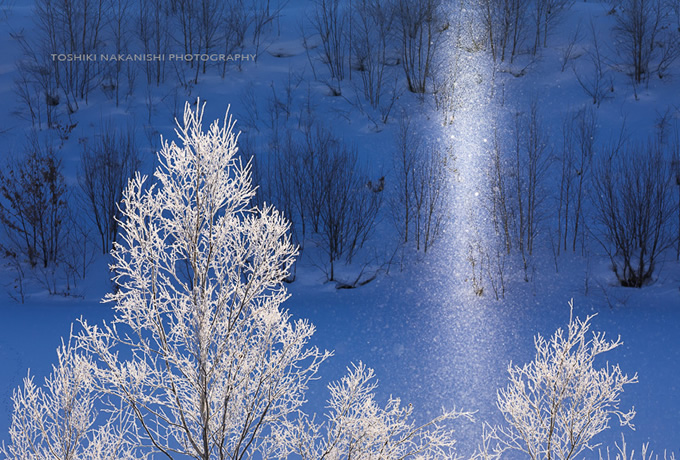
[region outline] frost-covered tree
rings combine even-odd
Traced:
[[[461,414],[451,411],[420,427],[410,421],[411,407],[404,408],[392,397],[384,408],[375,403],[373,373],[361,364],[339,383],[331,384],[328,423],[318,425],[300,410],[308,383],[330,353],[306,346],[315,329],[307,320],[294,321],[280,306],[287,296],[283,283],[297,251],[290,241],[287,221],[269,205],[257,210],[249,204],[255,192],[250,180],[250,167],[239,162],[231,118],[202,132],[203,105],[187,106],[177,133],[181,144],[163,142],[154,184],[138,174],[130,180],[121,204],[120,237],[111,253],[117,289],[105,299],[113,304],[116,315],[113,324],[94,325],[81,321],[82,329],[59,354],[59,364],[42,390],[29,377],[16,393],[10,446],[0,451],[12,459],[53,459],[188,458],[203,459],[286,458],[293,454],[320,453],[327,458],[393,459],[400,458],[437,459],[453,451],[455,442],[447,422]]]
[[[649,443],[643,443],[639,451],[639,456],[636,456],[636,449],[628,450],[624,435],[622,435],[621,443],[615,443],[613,448],[600,449],[598,453],[599,460],[661,460],[675,460],[675,453],[664,450],[662,456],[659,454],[655,454],[653,450],[649,448]]]
[[[100,417],[95,406],[98,400],[92,370],[92,361],[76,351],[78,347],[69,342],[57,350],[58,363],[54,366],[51,374],[46,378],[44,387],[38,387],[30,375],[25,378],[23,387],[13,391],[14,410],[9,434],[13,444],[0,447],[0,452],[5,458],[15,460],[64,460],[79,459],[108,460],[144,458],[133,454],[136,438],[131,416],[128,411],[121,411],[112,417]]]
[[[416,425],[410,418],[413,411],[413,406],[402,407],[400,399],[391,397],[384,408],[379,406],[375,399],[374,391],[377,387],[373,370],[360,363],[340,380],[329,385],[330,397],[328,404],[327,420],[318,424],[304,416],[292,430],[296,452],[305,460],[330,459],[359,459],[386,460],[411,458],[422,459],[458,459],[451,430],[447,428],[447,421],[461,417],[471,418],[470,412],[446,411],[440,416],[421,426]]]
[[[181,144],[163,142],[153,186],[137,174],[126,188],[121,205],[120,241],[115,243],[112,264],[118,289],[105,299],[113,304],[117,315],[113,325],[96,326],[83,322],[82,345],[95,358],[95,376],[106,396],[123,401],[120,407],[131,407],[140,430],[153,449],[172,459],[177,453],[199,459],[240,458],[259,452],[265,459],[277,456],[281,447],[276,437],[283,421],[301,405],[307,382],[328,354],[305,346],[315,329],[306,321],[290,322],[290,315],[279,307],[287,296],[283,283],[296,252],[287,235],[288,223],[274,208],[254,209],[248,204],[254,194],[249,167],[238,160],[234,124],[229,117],[221,125],[214,121],[207,132],[202,132],[203,105],[193,111],[187,103],[183,122],[176,131]]]
[[[615,415],[622,426],[631,426],[635,412],[632,408],[626,412],[620,409],[620,397],[625,385],[637,382],[637,374],[631,377],[623,373],[618,365],[596,368],[594,360],[600,355],[616,348],[622,344],[620,337],[613,341],[607,340],[603,332],[589,334],[592,315],[583,320],[573,317],[573,302],[570,303],[572,314],[566,330],[559,328],[548,341],[540,335],[535,336],[536,358],[522,367],[510,365],[508,369],[510,382],[506,388],[498,391],[497,404],[507,423],[500,426],[485,426],[484,440],[479,458],[501,458],[504,452],[513,450],[525,453],[531,460],[554,459],[566,460],[577,458],[581,452],[594,446],[590,442],[596,435],[609,427],[610,419]]]

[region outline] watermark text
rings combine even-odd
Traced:
[[[257,55],[248,53],[220,54],[152,54],[148,53],[144,54],[97,54],[93,53],[89,54],[54,53],[50,55],[53,61],[64,62],[151,62],[164,61],[187,62],[247,62],[256,60]]]

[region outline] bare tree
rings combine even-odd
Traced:
[[[440,234],[447,216],[446,185],[448,181],[448,174],[454,170],[454,157],[451,149],[443,150],[434,145],[428,146],[411,126],[411,121],[406,114],[400,118],[399,130],[393,162],[396,186],[390,204],[392,218],[403,243],[414,242],[416,250],[422,250],[426,253]]]
[[[526,13],[529,7],[527,0],[483,0],[481,6],[482,18],[487,37],[487,42],[495,62],[504,62],[508,57],[511,63],[519,52],[526,35]]]
[[[99,252],[96,237],[90,223],[76,210],[71,206],[70,213],[65,231],[66,235],[65,241],[60,254],[59,264],[63,274],[65,284],[63,293],[68,296],[73,294],[75,289],[77,289],[79,281],[86,279],[87,273],[90,267],[95,261]]]
[[[249,23],[249,18],[240,1],[208,0],[193,1],[183,0],[176,0],[173,4],[171,10],[178,22],[182,34],[179,40],[182,44],[185,55],[207,55],[214,52],[218,46],[225,47],[223,51],[228,55],[236,45],[243,43],[235,40],[239,33],[245,34],[245,29]],[[193,70],[193,83],[197,85],[199,73],[207,73],[208,60],[198,60],[193,58],[187,63]],[[222,76],[226,71],[226,59],[222,66]]]
[[[674,178],[669,159],[659,144],[653,140],[645,144],[631,145],[624,149],[613,151],[598,163],[593,182],[593,200],[595,204],[597,227],[594,234],[609,256],[614,273],[622,286],[642,287],[653,277],[658,260],[663,252],[675,244],[677,235],[672,227],[675,210],[675,201],[673,195]]]
[[[657,0],[628,0],[621,3],[621,10],[617,16],[617,23],[614,30],[620,41],[619,49],[626,65],[630,68],[634,82],[638,84],[642,82],[643,78],[647,78],[650,64],[656,43],[656,39],[661,23],[661,2]]]
[[[502,241],[497,236],[495,241],[484,251],[482,265],[486,271],[488,282],[497,301],[505,298],[507,290],[507,269],[508,255]]]
[[[424,1],[408,0],[396,0],[396,20],[398,25],[400,40],[401,61],[406,77],[409,90],[415,93],[426,93],[427,80],[431,77],[437,58],[437,53],[444,31],[450,27],[450,23],[446,19],[441,0],[428,0]]]
[[[675,24],[673,26],[680,32],[680,1],[676,0],[667,0],[665,4],[673,16],[675,20]]]
[[[50,144],[43,145],[35,134],[28,139],[24,156],[8,163],[4,172],[0,173],[0,191],[2,198],[0,202],[0,218],[12,247],[7,249],[26,258],[32,267],[41,262],[44,267],[58,262],[64,236],[64,223],[67,215],[66,186],[62,172],[61,161]]]
[[[244,0],[231,0],[225,10],[225,16],[223,20],[224,26],[223,42],[224,46],[223,51],[226,56],[232,53],[244,44],[247,31],[250,25],[251,19],[247,13],[248,10]],[[226,58],[222,65],[222,79],[226,74],[227,62]],[[237,64],[240,66],[240,62]]]
[[[566,116],[562,124],[562,143],[561,152],[558,158],[560,165],[560,177],[557,214],[558,222],[558,237],[557,254],[569,247],[575,253],[579,237],[583,244],[585,237],[585,201],[587,197],[592,171],[592,164],[596,149],[597,129],[597,118],[593,108],[583,108],[573,115]]]
[[[105,30],[112,39],[113,45],[111,50],[115,56],[126,54],[130,48],[130,45],[133,29],[130,25],[129,19],[133,14],[134,0],[109,0],[108,7],[108,19],[106,22],[107,27]],[[135,73],[134,64],[117,58],[112,60],[108,61],[107,69],[104,70],[104,74],[108,81],[104,84],[109,86],[113,91],[115,95],[116,107],[120,102],[120,89],[122,82],[122,77],[126,75],[129,77]],[[132,84],[130,78],[128,78],[128,94],[130,94]],[[126,74],[123,70],[127,70]]]
[[[582,39],[582,32],[581,23],[579,23],[573,33],[569,38],[565,46],[560,50],[561,58],[561,70],[563,73],[567,66],[570,61],[579,57],[581,53],[577,54],[576,50],[577,46]]]
[[[32,51],[25,46],[25,42],[22,42],[22,49],[27,52],[28,56],[17,61],[17,76],[14,83],[14,89],[15,93],[27,112],[22,114],[25,119],[30,120],[33,128],[42,129],[43,120],[49,128],[53,128],[55,107],[59,104],[59,97],[57,91],[56,83],[50,74],[50,67],[42,58],[39,62],[36,55],[31,55]]]
[[[320,248],[324,260],[316,259],[315,264],[325,272],[329,280],[336,281],[336,267],[339,260],[351,264],[369,237],[376,223],[385,185],[384,177],[373,183],[360,170],[356,149],[348,146],[323,125],[313,122],[313,108],[308,105],[296,110],[294,93],[302,80],[292,72],[283,94],[272,85],[272,95],[268,100],[268,119],[264,121],[257,114],[257,105],[246,101],[252,114],[252,120],[267,137],[266,152],[254,152],[256,171],[261,183],[257,196],[260,203],[266,202],[276,204],[291,221],[293,240],[302,247],[306,247],[306,239],[316,239],[316,245]],[[362,272],[368,266],[366,257],[361,257],[362,275],[358,278],[369,279]],[[342,287],[354,287],[363,280],[353,282],[342,279]],[[435,227],[433,218],[431,227]],[[251,154],[256,150],[250,149]]]
[[[564,14],[570,7],[574,0],[536,0],[533,11],[534,16],[535,36],[533,50],[534,55],[537,53],[539,46],[547,47],[547,39],[551,29],[557,25]]]
[[[484,268],[487,261],[486,250],[483,244],[475,238],[475,240],[468,243],[466,259],[470,266],[470,275],[468,279],[471,283],[474,294],[480,297],[484,294],[484,275],[490,272]]]
[[[185,54],[192,54],[196,52],[198,47],[197,26],[195,23],[197,22],[197,10],[199,7],[196,2],[192,2],[187,0],[178,0],[173,10],[177,16],[182,34],[182,40],[183,50]]]
[[[386,86],[389,80],[387,61],[394,27],[394,12],[388,0],[357,0],[353,3],[352,57],[356,68],[359,72],[362,85],[362,90],[365,100],[375,109],[380,108]]]
[[[249,24],[251,28],[252,36],[252,43],[255,49],[256,56],[263,45],[263,39],[267,39],[266,32],[273,33],[275,24],[276,25],[282,10],[287,3],[287,0],[250,0],[245,3],[246,8],[245,10],[249,16]],[[276,32],[280,34],[280,29]]]
[[[680,55],[680,27],[676,32],[670,28],[662,28],[662,36],[661,40],[657,42],[657,59],[653,70],[661,80],[668,75],[670,66],[677,60]]]
[[[321,157],[316,159],[315,165],[318,169],[310,176],[314,181],[312,186],[320,188],[319,216],[318,229],[328,261],[327,276],[329,281],[335,281],[335,268],[337,261],[343,258],[349,263],[367,240],[374,228],[382,199],[382,188],[369,187],[367,178],[359,174],[356,149],[349,148],[336,139],[330,138],[324,149],[315,153]]]
[[[543,181],[549,165],[550,153],[547,133],[540,119],[537,103],[533,100],[528,115],[517,114],[515,121],[514,133],[515,139],[512,172],[514,179],[513,201],[514,215],[514,230],[517,248],[522,257],[525,273],[525,281],[528,281],[529,260],[533,253],[535,241],[538,234],[543,215],[541,209],[544,200]]]
[[[302,143],[296,141],[289,130],[285,134],[273,133],[267,154],[261,151],[256,153],[252,156],[254,164],[255,174],[259,181],[259,185],[256,199],[259,204],[269,203],[275,205],[286,217],[290,222],[290,231],[292,239],[301,253],[304,249],[305,239],[308,235],[308,205],[307,200],[311,193],[311,188],[315,186],[314,179],[305,175],[305,153],[309,152]],[[248,146],[248,141],[240,143],[248,148],[247,153],[249,155],[255,150]],[[286,281],[292,281],[292,277]]]
[[[104,0],[38,0],[35,4],[34,10],[37,32],[30,40],[30,46],[35,53],[50,57],[50,68],[51,76],[64,96],[69,110],[74,112],[78,107],[78,100],[87,100],[90,92],[100,82],[100,69],[96,59],[90,57],[101,49],[105,22],[104,11]],[[54,57],[58,55],[65,59]]]
[[[321,60],[329,70],[331,81],[336,82],[330,85],[336,94],[341,94],[340,83],[345,77],[346,61],[349,43],[348,39],[349,13],[345,8],[340,0],[315,0],[315,6],[310,21],[314,30],[319,36],[321,40]]]
[[[507,288],[507,274],[508,260],[515,245],[513,239],[513,229],[515,214],[513,199],[512,182],[506,173],[513,168],[506,157],[507,152],[503,150],[501,138],[497,121],[494,121],[493,129],[494,133],[490,151],[490,165],[486,171],[489,185],[485,198],[484,205],[492,221],[494,233],[488,236],[484,244],[478,243],[477,248],[478,257],[476,262],[484,272],[496,300],[504,299]],[[473,286],[475,280],[473,272]]]
[[[677,202],[677,206],[676,206],[678,217],[677,229],[678,233],[677,240],[677,246],[676,259],[680,261],[680,130],[676,124],[673,139],[671,143],[672,167],[672,171],[678,191]]]
[[[600,49],[597,32],[593,23],[591,22],[591,28],[593,44],[588,54],[592,67],[589,73],[583,74],[576,70],[576,66],[572,67],[575,76],[578,82],[586,94],[592,98],[593,104],[599,107],[602,101],[608,97],[608,93],[613,91],[613,85],[611,76],[609,74]]]
[[[443,126],[451,125],[454,121],[457,112],[462,104],[458,88],[459,77],[461,73],[462,69],[458,47],[454,47],[450,61],[444,66],[439,67],[436,71],[432,79],[432,91],[436,109],[441,113],[442,121]]]
[[[155,57],[151,60],[146,60],[144,68],[147,79],[147,85],[156,84],[157,86],[165,81],[165,64],[166,60],[159,58],[166,54],[169,48],[170,34],[169,36],[170,24],[170,20],[168,8],[165,0],[139,0],[139,11],[137,27],[137,34],[143,46],[144,53]],[[186,53],[193,54],[193,48]]]
[[[662,0],[622,0],[616,18],[615,35],[618,39],[618,50],[626,71],[630,74],[634,85],[648,80],[654,64],[659,77],[663,78],[669,66],[680,54],[678,39],[680,35],[676,27],[672,27],[668,22],[669,16],[666,5]]]
[[[103,125],[100,134],[91,141],[83,144],[78,181],[91,218],[100,236],[102,253],[108,253],[118,233],[118,224],[121,214],[118,206],[128,181],[138,169],[140,162],[133,131],[129,129],[121,132],[110,125]]]
[[[560,177],[557,212],[557,243],[556,254],[559,255],[563,249],[566,251],[570,225],[570,219],[573,212],[572,207],[573,206],[572,199],[574,192],[576,178],[584,173],[583,167],[579,168],[575,165],[576,155],[576,148],[574,144],[574,116],[566,116],[562,123],[562,147],[558,157],[558,161],[560,165]],[[587,165],[590,166],[590,158]]]
[[[514,215],[513,206],[511,198],[512,192],[507,176],[506,171],[511,169],[504,157],[501,141],[497,124],[494,128],[494,134],[491,153],[491,166],[488,172],[489,176],[489,205],[495,233],[500,241],[505,253],[509,255],[513,246],[513,240],[512,236]]]
[[[329,160],[329,152],[337,148],[338,139],[337,141],[330,131],[321,126],[316,126],[306,132],[301,154],[303,158],[304,171],[303,176],[305,182],[303,186],[306,194],[306,200],[305,200],[312,231],[318,234],[321,230],[321,214],[327,191],[326,187],[320,183],[321,175],[327,172],[328,168],[326,164]],[[332,182],[332,178],[327,179]]]
[[[422,249],[425,254],[440,235],[445,221],[448,216],[447,212],[448,206],[446,186],[448,179],[448,174],[454,170],[453,162],[454,158],[451,150],[443,150],[436,146],[431,145],[429,149],[422,149],[419,153],[415,166],[411,171],[413,214],[413,233],[415,238],[416,250]]]
[[[396,140],[395,151],[392,159],[395,176],[396,193],[391,198],[389,203],[393,220],[403,243],[408,243],[410,236],[410,230],[413,219],[413,175],[418,159],[419,153],[423,147],[411,124],[411,120],[408,114],[402,114],[399,120],[399,130]]]
[[[216,46],[224,40],[222,37],[223,31],[228,25],[223,22],[225,15],[225,10],[229,5],[222,0],[201,0],[199,3],[199,23],[198,30],[200,37],[200,53],[209,54],[214,51]],[[207,62],[203,60],[203,73],[206,74]]]
[[[584,219],[584,201],[587,194],[586,186],[592,163],[595,150],[595,144],[597,125],[597,120],[595,112],[590,108],[579,111],[573,121],[576,125],[572,125],[574,139],[576,151],[576,157],[571,174],[576,174],[576,179],[574,202],[572,250],[575,253],[579,232],[583,233]],[[567,233],[565,228],[565,239]]]

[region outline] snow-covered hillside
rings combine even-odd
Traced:
[[[680,58],[680,5],[677,0],[647,4],[654,35],[640,39],[650,54],[642,73],[635,71],[626,19],[641,1],[501,1],[463,2],[359,0],[337,2],[343,30],[337,37],[341,57],[324,47],[335,39],[319,35],[320,0],[210,2],[220,14],[211,43],[209,24],[183,23],[185,1],[108,1],[100,38],[84,51],[96,57],[92,73],[77,74],[86,82],[81,88],[54,85],[50,79],[54,60],[73,63],[66,48],[53,49],[54,57],[38,45],[45,32],[35,23],[34,1],[9,2],[0,27],[0,95],[6,108],[0,116],[3,178],[27,163],[29,145],[49,145],[62,166],[66,226],[56,239],[61,259],[34,262],[4,218],[0,275],[0,438],[7,444],[12,411],[11,394],[30,370],[38,382],[52,370],[56,349],[79,317],[93,323],[114,318],[111,306],[99,300],[114,289],[93,211],[83,191],[85,172],[82,158],[104,143],[102,133],[109,130],[134,145],[134,168],[151,175],[161,138],[176,140],[174,118],[181,118],[184,102],[206,101],[205,121],[223,117],[228,105],[237,122],[241,158],[253,161],[259,204],[272,202],[293,220],[293,240],[301,249],[285,306],[295,318],[308,318],[317,328],[311,343],[334,352],[310,386],[305,411],[322,415],[328,395],[327,384],[344,376],[348,366],[359,361],[376,370],[380,402],[392,395],[414,405],[416,421],[424,422],[453,407],[475,412],[475,422],[455,421],[460,454],[470,456],[480,441],[483,422],[502,423],[495,392],[507,384],[507,366],[534,360],[534,335],[548,336],[568,323],[570,298],[579,317],[596,314],[592,327],[624,342],[597,364],[619,363],[624,372],[638,375],[639,383],[625,387],[620,407],[636,407],[635,432],[625,427],[626,443],[636,449],[647,441],[655,450],[680,452],[680,260]],[[634,264],[663,246],[641,288],[622,287],[624,252],[607,228],[607,211],[635,209],[634,179],[649,176],[647,200],[663,222],[658,237],[643,256],[636,246],[629,257]],[[417,92],[418,63],[410,91],[400,34],[410,16],[397,8],[409,4],[420,12],[436,3],[436,17],[422,20],[431,27],[434,58],[424,80],[425,93]],[[524,22],[503,38],[494,34],[504,5],[519,9]],[[616,419],[596,440],[606,447],[621,439]],[[185,62],[189,51],[206,57],[206,68]],[[535,5],[543,5],[548,24],[535,24]],[[622,204],[605,210],[607,190]],[[341,219],[345,233],[332,233],[331,219]],[[3,189],[4,216],[14,209]],[[193,40],[184,33],[183,25],[198,27]],[[63,2],[38,0],[36,4],[58,6]],[[120,66],[104,57],[119,54]],[[667,188],[653,187],[663,179]]]

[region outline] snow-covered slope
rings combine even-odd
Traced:
[[[381,401],[392,395],[414,404],[417,419],[423,421],[438,414],[442,407],[476,411],[476,423],[461,422],[458,430],[462,454],[471,453],[478,442],[482,421],[501,422],[495,403],[496,390],[506,384],[508,364],[533,360],[533,335],[548,335],[569,321],[568,301],[573,298],[577,315],[597,314],[593,327],[623,339],[624,345],[606,357],[626,372],[639,374],[639,383],[624,391],[622,407],[636,407],[635,432],[625,432],[628,444],[636,447],[648,440],[655,449],[680,450],[680,337],[680,265],[673,250],[667,252],[652,282],[641,289],[617,287],[604,250],[591,237],[577,254],[568,251],[555,258],[547,231],[557,225],[551,216],[544,219],[545,231],[538,235],[529,282],[517,258],[507,260],[507,296],[496,301],[487,279],[483,295],[475,296],[467,244],[494,233],[482,202],[490,186],[484,169],[495,122],[505,144],[510,143],[514,114],[527,112],[535,100],[555,157],[561,148],[562,120],[584,107],[593,108],[597,117],[597,143],[600,149],[618,137],[624,123],[630,139],[645,140],[654,135],[662,115],[668,114],[669,127],[680,124],[680,62],[676,62],[662,80],[654,77],[634,90],[629,77],[616,69],[617,46],[611,31],[615,21],[609,2],[573,2],[537,56],[522,51],[513,64],[502,63],[495,70],[489,56],[471,46],[459,53],[447,49],[442,66],[459,69],[456,123],[444,126],[430,94],[422,100],[404,88],[403,76],[398,82],[399,94],[387,123],[377,122],[380,114],[363,103],[357,81],[342,81],[343,96],[329,95],[327,68],[315,58],[319,37],[309,36],[306,50],[300,26],[311,13],[312,3],[301,0],[286,3],[256,61],[230,67],[223,79],[214,72],[199,76],[198,83],[178,87],[171,76],[161,86],[148,85],[139,74],[137,90],[118,107],[101,91],[95,91],[71,118],[77,125],[59,147],[67,183],[75,194],[82,141],[94,137],[106,119],[118,126],[133,126],[142,154],[142,172],[151,173],[160,136],[173,138],[173,117],[179,116],[185,100],[206,100],[206,120],[222,117],[228,104],[238,120],[244,152],[267,155],[271,149],[271,130],[276,121],[283,132],[298,132],[305,115],[328,127],[349,145],[354,145],[367,178],[385,176],[385,198],[378,225],[366,246],[371,270],[382,266],[375,280],[356,289],[336,289],[320,269],[323,253],[313,238],[306,244],[286,306],[297,317],[309,318],[317,327],[314,344],[336,351],[308,392],[308,411],[323,413],[327,382],[339,379],[351,363],[361,361],[376,370]],[[98,256],[84,279],[67,295],[48,295],[38,279],[29,273],[24,281],[25,303],[18,304],[17,273],[9,261],[0,269],[0,369],[0,439],[7,441],[7,428],[11,421],[11,394],[29,370],[40,379],[50,372],[60,338],[68,335],[71,323],[82,316],[93,322],[112,319],[110,306],[98,302],[111,288],[106,256]],[[452,145],[457,161],[447,183],[450,224],[426,255],[409,245],[402,248],[387,205],[397,183],[393,160],[401,113],[409,113],[417,133],[431,145]],[[16,37],[31,32],[31,4],[18,2],[0,25],[0,95],[6,108],[0,115],[3,159],[20,150],[30,123],[16,114],[23,109],[12,89],[16,71],[13,63],[21,54]],[[597,107],[575,76],[590,74],[595,32],[607,72],[608,93]],[[544,180],[545,215],[553,216],[559,171],[554,163]],[[615,420],[611,428],[597,439],[607,446],[621,439]],[[562,71],[564,52],[579,29],[571,60]],[[362,265],[340,267],[341,277],[354,278]],[[274,121],[271,115],[278,100],[284,107]],[[400,66],[392,66],[393,75],[400,75]]]

